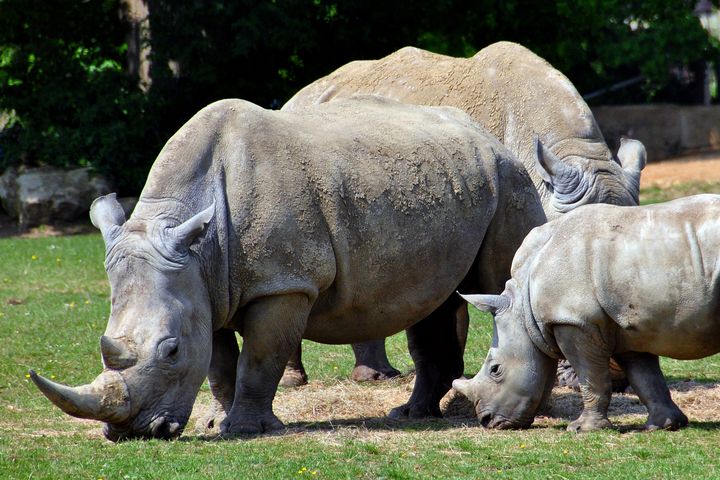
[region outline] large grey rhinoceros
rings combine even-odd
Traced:
[[[224,412],[220,429],[224,434],[251,434],[282,427],[271,406],[285,363],[302,337],[325,343],[350,343],[386,336],[407,328],[418,377],[410,401],[394,411],[396,416],[439,415],[439,401],[464,367],[454,320],[455,311],[467,305],[453,292],[457,288],[493,288],[498,279],[508,277],[513,254],[529,230],[545,221],[539,198],[523,167],[501,144],[458,109],[404,105],[387,99],[364,97],[328,104],[300,113],[268,111],[241,100],[222,100],[201,110],[170,139],[155,162],[130,220],[112,195],[97,199],[90,213],[106,244],[106,267],[111,287],[111,316],[100,343],[104,370],[91,384],[71,389],[31,373],[32,379],[51,401],[70,415],[106,421],[105,435],[112,440],[136,437],[174,438],[184,429],[203,378],[208,377],[212,393]],[[239,352],[235,331],[244,337]]]
[[[658,355],[682,359],[698,359],[720,351],[720,195],[699,195],[652,206],[622,207],[603,205],[586,206],[530,232],[513,260],[512,275],[502,295],[469,295],[464,297],[480,309],[494,313],[494,339],[482,369],[472,380],[457,379],[452,385],[476,404],[477,415],[483,425],[498,428],[528,427],[552,385],[557,358],[567,358],[579,376],[584,407],[581,415],[567,427],[571,432],[587,431],[611,426],[606,414],[611,397],[608,359],[613,356],[626,372],[631,385],[648,410],[647,429],[678,429],[689,421],[672,400],[659,365]]]
[[[602,203],[621,205],[638,205],[640,173],[645,164],[645,153],[641,143],[636,141],[636,148],[621,148],[616,158],[609,149],[590,109],[569,80],[546,61],[521,45],[504,41],[489,45],[470,58],[454,58],[411,47],[403,48],[379,60],[354,61],[303,88],[282,107],[287,111],[297,111],[310,106],[347,97],[357,93],[377,94],[406,103],[454,106],[464,111],[496,137],[524,164],[541,196],[546,216],[551,219],[585,204]],[[375,342],[352,345],[357,360],[353,378],[363,380],[399,374],[387,361],[383,339]],[[288,385],[303,383],[306,376],[298,350],[291,361],[283,381]],[[543,146],[538,148],[532,137],[537,134]]]

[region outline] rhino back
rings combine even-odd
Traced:
[[[503,143],[525,165],[540,193],[548,194],[535,167],[535,150],[533,140],[535,134],[563,161],[573,162],[581,159],[602,164],[614,161],[591,111],[569,80],[547,62],[526,48],[511,42],[499,42],[482,49],[472,58],[458,58],[441,55],[410,47],[403,48],[379,60],[352,62],[302,89],[283,106],[283,110],[296,110],[315,104],[348,97],[356,93],[375,93],[406,103],[453,106],[466,112]]]
[[[618,350],[648,351],[656,354],[678,358],[698,358],[718,352],[720,348],[720,196],[700,195],[662,204],[642,207],[619,207],[604,205],[588,205],[547,225],[552,231],[552,238],[539,252],[537,261],[528,275],[534,313],[546,322],[607,325],[618,326]]]
[[[490,100],[491,109],[479,104],[472,115],[484,125],[492,125],[490,129],[527,166],[534,165],[533,135],[538,134],[545,145],[561,159],[577,156],[599,161],[612,161],[612,156],[591,111],[570,81],[565,76],[546,61],[523,46],[510,42],[498,42],[482,49],[472,58],[477,74],[484,79],[483,88],[486,101]]]
[[[227,101],[211,106],[197,118],[215,118],[201,123],[206,141],[196,142],[204,147],[190,155],[182,149],[184,160],[178,164],[162,155],[150,176],[163,174],[163,179],[151,178],[142,196],[190,196],[176,191],[188,188],[198,196],[206,185],[223,189],[227,211],[227,228],[230,289],[238,293],[231,302],[237,309],[259,297],[300,291],[316,301],[307,331],[308,337],[328,342],[344,342],[397,332],[436,308],[450,294],[470,268],[497,205],[497,157],[511,156],[499,142],[480,129],[463,113],[452,108],[428,109],[371,97],[324,105],[299,113],[266,111],[241,101]],[[201,172],[213,171],[214,180]],[[178,134],[177,138],[196,137]]]

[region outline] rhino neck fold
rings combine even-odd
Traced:
[[[556,360],[565,359],[552,335],[547,330],[540,320],[535,318],[532,311],[530,299],[529,287],[526,283],[523,294],[523,304],[525,312],[521,316],[524,327],[531,340],[536,347],[547,356]]]

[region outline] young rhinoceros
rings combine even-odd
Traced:
[[[482,310],[494,313],[493,342],[481,371],[471,380],[458,379],[452,385],[475,403],[478,417],[483,426],[499,428],[528,428],[539,406],[553,385],[556,359],[567,358],[578,373],[584,405],[581,416],[570,424],[567,430],[581,432],[612,426],[606,415],[611,395],[608,361],[612,355],[627,373],[630,384],[648,409],[647,429],[678,429],[689,421],[672,400],[659,365],[659,355],[682,359],[697,359],[720,352],[720,195],[699,195],[652,206],[634,207],[588,205],[531,231],[513,260],[512,275],[502,295],[466,295],[466,299]]]

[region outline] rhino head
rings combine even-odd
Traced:
[[[189,247],[202,233],[214,214],[214,206],[175,226],[168,226],[168,222],[125,221],[125,214],[112,193],[96,200],[91,207],[91,221],[101,231],[106,247],[106,268],[111,288],[111,313],[105,333],[101,338],[100,345],[104,370],[91,384],[78,387],[69,387],[52,382],[32,372],[30,377],[48,399],[68,414],[105,422],[104,435],[114,441],[131,438],[171,438],[180,435],[186,424],[199,388],[207,373],[211,352],[211,308],[209,294],[201,275],[201,266],[197,255]]]
[[[587,204],[604,203],[622,206],[635,206],[639,204],[640,177],[646,162],[646,149],[640,141],[623,138],[615,160],[611,161],[600,161],[577,155],[568,155],[561,159],[553,153],[535,135],[535,169],[541,177],[547,192],[551,195],[551,199],[544,198],[544,203],[549,202],[549,206],[545,209],[549,221],[580,206]],[[589,150],[591,146],[584,146]]]
[[[522,320],[517,316],[522,314],[522,302],[515,302],[512,293],[507,289],[500,295],[462,295],[465,299],[481,310],[492,313],[494,317],[494,325],[492,343],[484,363],[477,375],[471,379],[458,379],[453,381],[453,388],[467,397],[474,404],[477,417],[483,427],[500,429],[525,428],[530,426],[538,409],[548,399],[554,383],[557,361],[539,350],[526,332]]]

